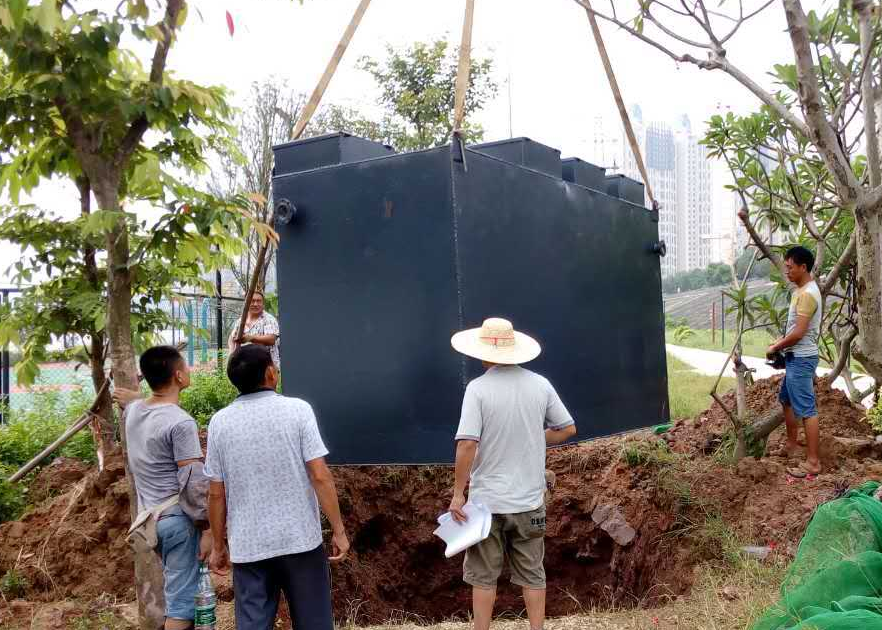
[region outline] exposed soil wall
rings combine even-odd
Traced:
[[[694,420],[680,421],[664,439],[642,432],[550,452],[549,466],[557,475],[557,488],[549,509],[546,561],[549,583],[548,614],[567,615],[597,605],[625,606],[651,603],[683,595],[691,586],[693,565],[718,553],[715,540],[704,540],[693,531],[708,516],[720,517],[741,539],[764,545],[772,542],[781,554],[793,551],[815,507],[853,484],[882,476],[882,466],[873,447],[865,445],[872,433],[862,419],[864,412],[833,389],[818,394],[827,470],[814,481],[793,483],[784,472],[788,461],[778,457],[743,460],[736,468],[714,454],[728,428],[728,418],[716,405]],[[461,581],[461,557],[445,560],[442,543],[432,535],[437,516],[448,506],[453,470],[441,467],[334,468],[343,512],[354,548],[350,560],[333,569],[333,596],[337,617],[367,625],[410,614],[429,620],[467,616],[471,592]],[[13,567],[29,579],[28,600],[54,601],[70,597],[88,599],[106,594],[123,599],[132,599],[133,562],[123,539],[128,522],[128,505],[122,459],[116,453],[101,474],[64,462],[43,469],[38,486],[48,499],[19,522],[0,524],[0,574]],[[632,542],[620,546],[591,516],[597,506],[612,506],[636,532]],[[749,402],[758,412],[773,404],[778,384],[763,380],[750,390]],[[502,578],[497,611],[522,611],[519,591]],[[220,598],[230,599],[233,591],[228,580],[218,580]],[[780,440],[780,429],[770,442]]]

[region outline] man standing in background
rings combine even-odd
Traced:
[[[247,316],[241,339],[235,339],[240,321],[237,321],[236,326],[229,336],[228,348],[231,355],[239,347],[250,344],[256,344],[267,347],[270,351],[273,362],[277,369],[280,369],[280,353],[279,349],[280,329],[277,319],[271,314],[265,311],[265,298],[263,292],[259,289],[254,292]]]
[[[806,438],[806,460],[798,466],[788,469],[788,474],[799,479],[817,475],[821,469],[819,454],[819,422],[813,381],[819,360],[818,345],[822,316],[822,297],[818,286],[811,273],[814,265],[814,255],[805,247],[797,246],[789,249],[785,254],[785,265],[788,280],[796,286],[791,298],[785,335],[769,346],[766,354],[770,357],[779,352],[785,352],[785,377],[781,384],[779,399],[783,407],[787,433],[785,454],[791,457],[799,454],[798,434],[799,426],[797,419],[802,421]]]

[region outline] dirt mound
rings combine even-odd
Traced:
[[[799,461],[767,454],[777,452],[787,438],[783,424],[770,435],[765,457],[759,459],[748,457],[739,462],[734,471],[722,456],[731,434],[732,425],[725,411],[716,403],[693,420],[679,420],[665,438],[672,451],[686,455],[704,465],[688,467],[678,474],[677,482],[681,490],[688,488],[702,501],[709,502],[735,531],[759,543],[795,547],[818,504],[837,497],[847,488],[871,479],[882,480],[882,465],[879,461],[878,445],[873,443],[874,431],[866,421],[866,409],[850,401],[844,392],[832,388],[822,379],[815,380],[821,435],[821,455],[823,471],[814,482],[796,481],[786,474],[786,469]],[[759,416],[779,406],[778,397],[782,375],[756,382],[747,389],[747,400],[750,411]],[[721,398],[727,407],[734,410],[735,395],[733,390]]]
[[[851,401],[843,391],[829,387],[823,379],[816,381],[816,392],[821,430],[842,437],[852,437],[856,438],[873,436],[875,432],[866,420],[867,409],[862,406]]]
[[[825,459],[825,472],[813,481],[792,482],[785,473],[788,462],[784,458],[744,459],[735,467],[717,452],[731,424],[723,411],[716,405],[694,420],[679,421],[665,440],[644,431],[549,452],[548,465],[557,474],[557,489],[549,507],[546,561],[549,583],[548,612],[555,616],[582,612],[594,606],[625,606],[665,602],[690,590],[695,563],[737,552],[743,542],[773,546],[785,554],[793,552],[816,506],[839,495],[847,486],[882,477],[882,464],[877,459],[838,455]],[[450,467],[334,468],[343,513],[353,546],[351,559],[333,570],[333,597],[337,619],[360,624],[382,623],[405,614],[428,621],[468,616],[470,592],[461,579],[461,557],[445,560],[442,543],[432,535],[437,516],[447,508],[453,480]],[[133,562],[122,537],[128,522],[128,503],[121,457],[115,455],[103,473],[90,472],[61,495],[51,498],[19,522],[0,525],[0,573],[15,566],[31,583],[28,599],[93,598],[104,592],[122,599],[132,599]],[[822,388],[818,396],[824,438],[864,439],[873,433],[862,420],[864,412],[838,391]],[[594,517],[598,506],[617,512],[637,532],[632,541],[620,545]],[[775,403],[780,378],[756,383],[747,393],[751,409],[760,414]],[[500,586],[497,612],[523,610],[518,589],[503,582]],[[59,488],[61,476],[75,473],[63,463],[47,468],[45,488]],[[220,598],[230,600],[232,594],[228,577],[217,585]]]
[[[461,558],[445,560],[442,543],[432,535],[437,516],[446,509],[452,484],[452,469],[444,467],[334,468],[341,504],[353,545],[352,559],[334,571],[333,595],[337,617],[365,623],[385,621],[403,611],[434,621],[468,614],[470,593],[461,580]],[[555,587],[549,591],[549,612],[556,615],[570,614],[596,602],[625,601],[641,596],[662,580],[673,593],[686,592],[691,574],[681,571],[686,556],[657,548],[654,542],[670,523],[670,519],[647,506],[647,495],[614,488],[603,500],[618,506],[625,518],[640,534],[627,547],[618,546],[603,529],[592,521],[591,514],[603,495],[600,489],[608,485],[601,472],[614,466],[619,450],[616,439],[551,452],[548,465],[558,474],[557,492],[549,509],[548,574]],[[103,473],[91,472],[66,493],[51,499],[18,522],[0,525],[0,572],[14,567],[30,581],[28,599],[93,598],[103,593],[122,598],[132,598],[133,563],[122,537],[128,522],[128,504],[121,458],[112,457]],[[500,607],[517,612],[523,606],[515,587],[500,588]],[[217,585],[222,600],[232,597],[229,581]]]
[[[828,451],[833,448],[829,441],[833,437],[856,439],[873,437],[874,431],[866,421],[866,409],[850,400],[844,392],[830,387],[824,379],[815,379],[815,387],[822,440],[827,442]],[[671,444],[678,452],[687,453],[696,451],[711,454],[718,449],[726,435],[731,431],[732,425],[727,413],[715,402],[711,407],[695,418],[677,421],[670,434],[674,439]],[[776,376],[769,379],[760,380],[748,388],[746,397],[749,409],[757,416],[780,407],[778,399],[782,376]],[[735,392],[731,391],[720,397],[728,409],[735,409]],[[773,433],[768,442],[773,450],[784,435],[782,428]]]
[[[81,460],[71,458],[59,457],[40,470],[28,489],[30,502],[36,505],[42,503],[46,500],[64,493],[68,491],[71,485],[79,481],[91,471],[92,467]]]
[[[108,457],[105,469],[100,473],[94,470],[71,485],[66,486],[66,492],[46,501],[19,521],[0,525],[0,573],[12,569],[25,576],[30,586],[28,592],[28,599],[94,598],[106,593],[124,597],[133,597],[133,562],[123,537],[129,522],[127,488],[121,454],[117,452]],[[62,463],[56,469],[52,464],[41,473],[45,488],[58,488],[62,477],[73,474],[75,467]]]

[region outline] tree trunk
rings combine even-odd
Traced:
[[[116,429],[113,420],[112,398],[109,389],[101,396],[97,414],[100,418],[100,435],[102,443],[107,451],[117,444]],[[90,364],[92,381],[95,391],[100,391],[106,379],[105,370],[106,357],[104,345],[105,341],[104,334],[99,332],[92,335],[92,343]]]
[[[145,113],[135,118],[111,156],[107,156],[100,144],[101,140],[85,130],[85,125],[76,112],[59,103],[59,108],[83,171],[87,177],[101,210],[115,213],[115,225],[106,233],[108,280],[106,331],[111,361],[111,372],[115,385],[132,390],[139,389],[131,329],[132,279],[131,275],[128,226],[121,207],[119,195],[122,174],[150,126],[150,121]],[[159,557],[153,551],[135,555],[135,584],[139,605],[140,627],[144,630],[157,630],[164,625],[163,572]],[[150,68],[149,81],[157,89],[162,87],[168,55],[187,0],[167,0]],[[127,462],[125,422],[120,425],[120,435],[123,448],[131,516],[135,517],[138,507],[134,484]]]
[[[108,294],[107,333],[110,344],[111,369],[115,386],[135,390],[139,388],[130,320],[132,295],[131,273],[129,267],[129,245],[128,230],[124,218],[120,217],[114,227],[107,234]],[[135,584],[139,607],[140,626],[142,630],[158,630],[164,623],[163,571],[159,557],[153,552],[135,554]],[[105,177],[92,182],[100,208],[105,211],[121,212],[118,195],[119,174],[107,173]],[[131,518],[135,517],[139,508],[131,471],[128,467],[125,423],[120,424],[120,435],[124,454]]]
[[[748,430],[752,439],[757,440],[765,439],[777,428],[784,422],[784,418],[783,409],[776,407],[768,411],[751,424]]]
[[[853,380],[853,377],[850,369],[845,369],[841,374],[845,383],[849,398],[851,401],[859,404],[862,402],[862,393],[857,387]]]
[[[736,415],[738,422],[736,428],[736,435],[737,441],[734,456],[735,461],[739,461],[748,454],[748,442],[745,430],[749,413],[749,409],[746,397],[747,381],[746,377],[748,373],[746,365],[741,360],[741,354],[737,349],[733,357],[733,362],[735,367],[736,379]]]
[[[112,398],[109,390],[102,394],[98,407],[97,414],[100,419],[96,437],[96,445],[99,456],[99,465],[103,469],[103,456],[105,452],[117,444],[116,433],[113,420]],[[101,392],[106,378],[104,371],[106,358],[105,347],[105,336],[104,331],[96,331],[91,334],[90,364],[92,381],[96,392]],[[99,279],[97,261],[97,253],[94,247],[86,245],[84,251],[84,259],[85,271],[89,283],[96,292],[104,293]],[[88,216],[91,212],[91,185],[88,177],[82,176],[75,181],[80,194],[81,216]]]
[[[860,334],[853,350],[854,355],[877,382],[882,382],[882,232],[879,209],[860,209],[855,212],[857,239],[857,296]]]

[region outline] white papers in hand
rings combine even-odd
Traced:
[[[442,539],[447,545],[445,556],[449,558],[482,541],[488,537],[492,522],[492,514],[482,503],[466,503],[462,510],[469,519],[464,523],[459,523],[455,521],[450,513],[446,512],[438,518],[439,527],[433,533]]]

